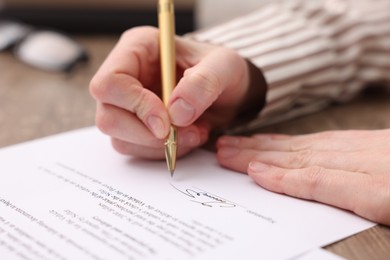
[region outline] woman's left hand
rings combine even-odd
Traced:
[[[268,134],[262,134],[251,137],[240,137],[222,136],[217,143],[217,158],[222,166],[241,172],[246,172],[262,187],[271,191],[285,194],[299,198],[316,201],[351,211],[367,219],[390,226],[390,129],[387,130],[357,131],[331,131],[305,135],[295,136]]]

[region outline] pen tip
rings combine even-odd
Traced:
[[[177,146],[177,131],[176,127],[172,126],[171,125],[169,135],[165,143],[165,152],[167,164],[169,170],[171,174],[171,177],[173,177],[174,171],[176,167]]]

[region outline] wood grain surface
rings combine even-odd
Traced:
[[[84,45],[90,55],[89,63],[79,67],[71,74],[44,72],[28,66],[19,61],[10,50],[0,54],[0,147],[14,144],[82,127],[94,125],[95,101],[90,97],[88,87],[90,79],[97,70],[99,66],[117,41],[117,36],[90,36],[74,36],[78,41]],[[390,127],[390,94],[379,90],[365,93],[347,104],[334,106],[321,112],[274,125],[260,130],[262,132],[271,132],[293,134],[298,134],[340,129],[381,129]],[[390,228],[382,226],[376,227],[333,244],[324,248],[348,259],[360,259],[364,260],[379,259],[390,259]]]

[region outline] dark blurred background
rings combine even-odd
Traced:
[[[53,0],[0,0],[0,19],[10,19],[26,23],[40,27],[49,27],[68,32],[77,33],[117,33],[122,32],[130,27],[141,25],[152,25],[157,26],[157,0]],[[179,35],[194,30],[194,4],[195,0],[175,0],[176,20],[176,30]]]

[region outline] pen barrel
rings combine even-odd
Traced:
[[[161,66],[162,88],[162,98],[165,105],[167,105],[171,94],[176,84],[176,66],[175,43],[174,39],[175,37],[175,30],[174,9],[173,0],[159,0],[158,7],[158,15],[160,34],[160,52]]]

